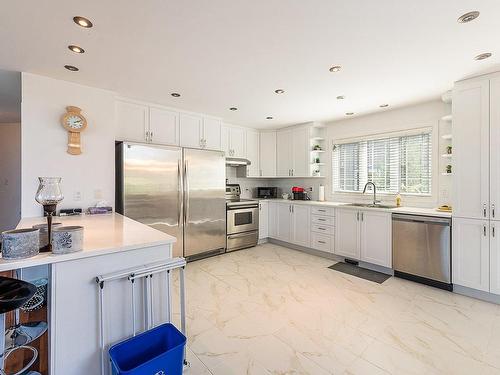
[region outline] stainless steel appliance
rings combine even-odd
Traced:
[[[226,191],[227,221],[227,237],[226,246],[227,252],[250,247],[257,245],[258,239],[259,215],[258,201],[254,200],[240,199],[241,191],[239,184],[226,184]]]
[[[393,254],[393,265],[395,276],[401,277],[452,291],[451,276],[451,218],[423,216],[400,214],[392,214]]]
[[[268,199],[271,198],[277,198],[278,194],[277,190],[279,189],[276,187],[257,187],[257,197],[260,198]]]
[[[116,150],[116,211],[128,217],[160,230],[177,238],[173,250],[174,256],[183,256],[190,260],[216,253],[224,252],[226,227],[225,186],[225,160],[222,152],[132,143],[117,143]]]

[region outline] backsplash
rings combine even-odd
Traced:
[[[256,197],[256,188],[260,186],[275,186],[275,184],[271,184],[270,180],[264,179],[258,179],[246,178],[246,167],[232,167],[226,166],[226,177],[227,183],[234,184],[240,184],[241,190],[241,197],[247,199]]]

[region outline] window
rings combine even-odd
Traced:
[[[381,193],[398,193],[422,195],[430,195],[432,174],[431,161],[432,157],[431,138],[431,131],[427,130],[414,134],[407,134],[399,136],[382,136],[372,139],[335,144],[333,152],[333,192],[362,192],[366,182],[373,182]]]

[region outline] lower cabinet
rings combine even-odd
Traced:
[[[310,247],[310,206],[285,203],[277,203],[276,216],[277,221],[276,226],[276,238],[282,241],[291,243],[306,247]]]
[[[364,211],[349,209],[342,209],[340,208],[336,210],[335,233],[335,240],[334,253],[354,260],[358,260],[390,268],[392,267],[392,217],[391,213],[370,210]]]
[[[452,283],[458,285],[488,292],[490,291],[490,273],[496,280],[491,284],[496,284],[496,288],[499,288],[498,281],[498,267],[490,272],[490,265],[498,264],[498,242],[495,237],[492,243],[492,258],[490,255],[490,239],[493,239],[489,220],[471,219],[453,218],[452,243],[453,254],[452,255]]]
[[[490,221],[490,230],[491,234],[490,239],[490,293],[500,294],[500,237],[499,239],[500,231],[500,221]]]
[[[259,204],[259,239],[264,239],[269,237],[269,202],[264,201],[260,201]]]

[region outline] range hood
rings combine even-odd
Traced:
[[[228,166],[235,167],[246,166],[251,165],[251,164],[250,160],[243,158],[230,157],[226,157],[226,165]]]

